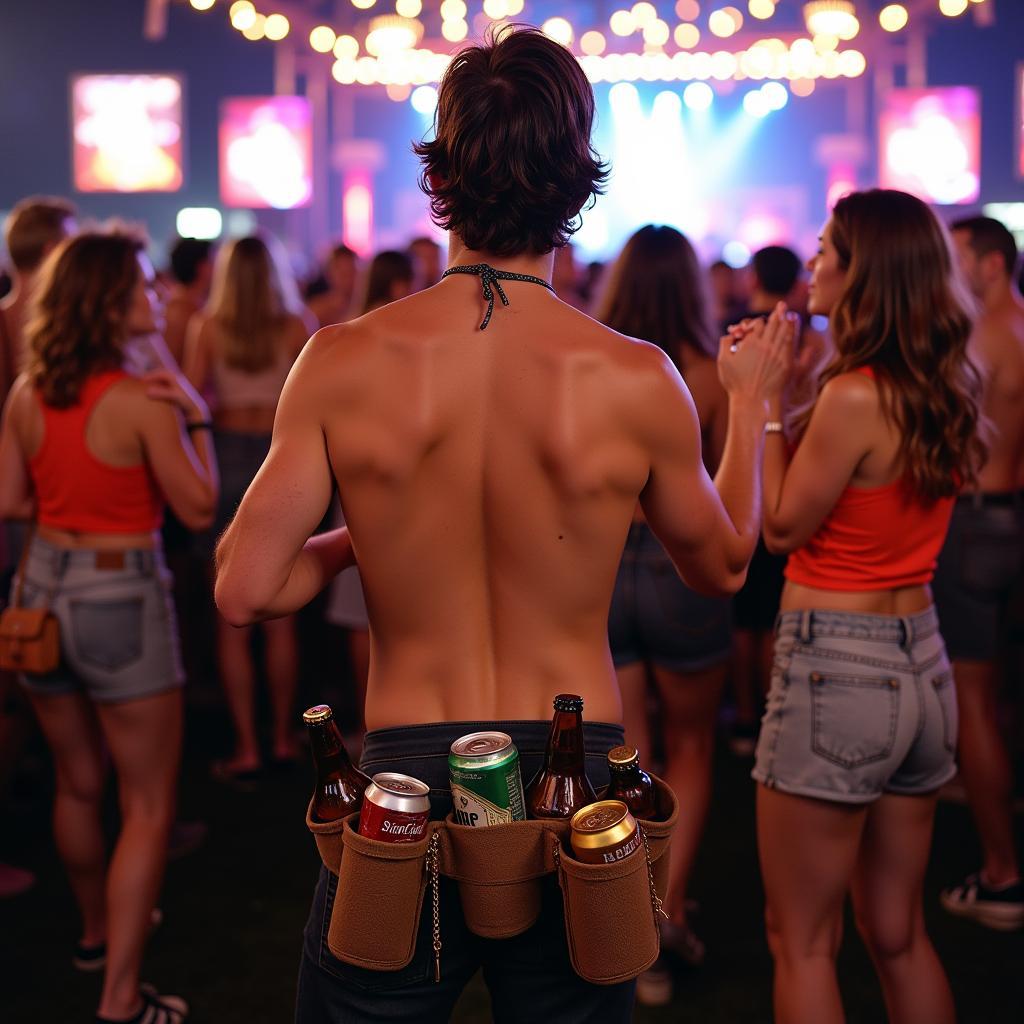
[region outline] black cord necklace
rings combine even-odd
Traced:
[[[549,282],[534,276],[499,270],[485,263],[451,267],[442,274],[442,279],[454,274],[467,274],[480,277],[482,284],[483,295],[489,306],[479,329],[486,329],[491,319],[494,308],[494,290],[496,290],[504,306],[509,306],[509,301],[499,281],[517,281],[541,285],[554,293],[554,289]]]

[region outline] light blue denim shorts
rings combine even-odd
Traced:
[[[49,606],[59,622],[61,659],[56,671],[43,675],[20,675],[20,682],[29,692],[43,696],[81,691],[97,702],[117,702],[156,695],[185,684],[175,612],[171,595],[172,578],[160,550],[134,549],[103,554],[94,550],[65,550],[36,537],[28,555],[22,605],[29,608]]]
[[[766,786],[787,793],[847,803],[869,803],[885,793],[921,795],[933,792],[956,773],[957,705],[953,678],[934,607],[912,616],[903,617],[809,610],[783,613],[778,617],[771,687],[763,720],[752,777]]]

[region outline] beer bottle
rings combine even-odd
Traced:
[[[582,718],[583,698],[577,695],[563,694],[554,699],[554,714],[548,740],[544,764],[527,786],[526,795],[527,816],[533,818],[570,818],[576,811],[597,799],[595,792],[585,773],[585,756]]]
[[[657,808],[655,790],[651,777],[640,767],[637,748],[627,746],[617,746],[608,753],[608,765],[610,777],[610,783],[604,799],[623,801],[635,817],[649,820],[655,817]]]
[[[364,792],[371,780],[351,762],[329,705],[316,705],[303,713],[303,721],[308,730],[311,749],[316,771],[316,784],[313,796],[312,815],[314,821],[322,822],[334,821],[360,809]]]

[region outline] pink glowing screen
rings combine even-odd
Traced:
[[[305,97],[275,96],[271,97],[226,99],[221,105],[219,137],[220,188],[222,201],[228,207],[289,209],[308,205],[312,196],[312,115],[309,101]]]
[[[1024,179],[1024,63],[1017,64],[1016,77],[1016,134],[1017,176]]]
[[[931,203],[946,204],[969,204],[977,201],[980,189],[980,141],[981,119],[979,91],[973,87],[959,87],[891,90],[886,96],[879,120],[879,179],[882,187],[908,191]]]
[[[130,74],[77,75],[72,81],[73,168],[75,188],[83,192],[175,192],[183,186],[182,151],[182,80],[174,75]]]

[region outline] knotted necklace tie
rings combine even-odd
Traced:
[[[488,304],[486,313],[479,329],[486,329],[492,317],[494,308],[494,291],[496,290],[504,306],[509,306],[509,301],[500,283],[502,281],[517,281],[541,285],[554,293],[554,289],[549,282],[534,276],[499,270],[485,263],[451,267],[442,274],[442,279],[454,274],[467,274],[481,278],[483,295]]]

